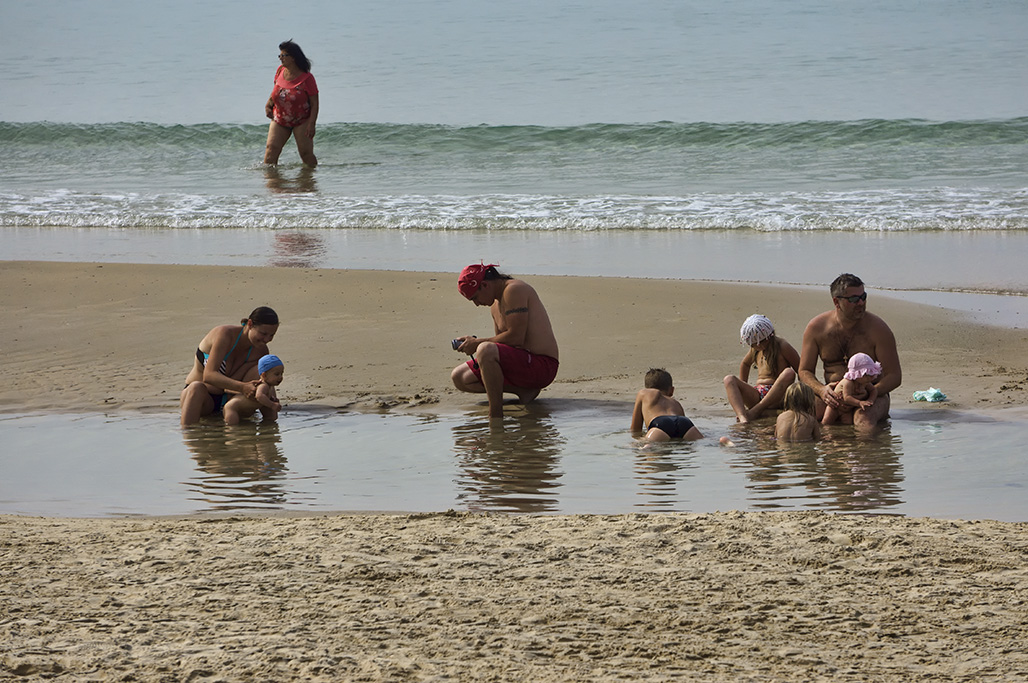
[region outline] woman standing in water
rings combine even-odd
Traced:
[[[268,346],[278,329],[279,320],[275,311],[268,307],[257,307],[238,325],[223,325],[214,328],[202,339],[196,351],[192,368],[187,377],[180,398],[182,427],[195,424],[204,416],[220,413],[231,392],[251,398],[255,397],[259,376],[257,365],[259,359],[269,353]]]
[[[266,116],[271,120],[263,163],[273,165],[278,164],[280,154],[287,140],[293,134],[301,160],[311,168],[317,167],[317,159],[313,152],[316,121],[319,113],[318,89],[314,76],[310,73],[311,63],[297,44],[289,40],[279,44],[281,64],[276,71],[273,90],[266,104]]]

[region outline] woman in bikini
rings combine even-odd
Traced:
[[[299,46],[290,40],[279,44],[281,64],[276,71],[273,90],[266,104],[265,113],[271,121],[268,134],[264,159],[265,164],[276,165],[286,142],[292,134],[302,161],[311,168],[316,167],[318,162],[313,150],[316,123],[319,111],[318,89],[314,76],[310,72],[311,64]]]
[[[220,413],[231,392],[254,399],[258,382],[257,361],[269,352],[268,347],[278,329],[279,318],[273,309],[261,306],[257,308],[238,325],[223,325],[214,328],[202,339],[196,351],[192,368],[185,381],[185,386],[180,397],[182,426],[195,424],[204,416]]]

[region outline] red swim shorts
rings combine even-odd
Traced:
[[[526,350],[503,344],[497,344],[500,364],[503,373],[505,385],[525,389],[541,389],[551,384],[557,373],[559,364],[558,360],[548,356],[532,354]],[[476,376],[481,380],[481,374],[476,361],[473,359],[466,362]]]

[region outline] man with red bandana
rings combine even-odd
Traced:
[[[487,393],[490,417],[503,417],[503,392],[514,393],[522,403],[529,403],[555,378],[558,367],[558,347],[547,312],[534,288],[522,281],[498,272],[495,265],[471,264],[461,272],[458,282],[459,292],[477,306],[489,306],[494,324],[494,336],[481,339],[471,335],[458,338],[461,345],[456,349],[469,355],[472,359],[455,367],[450,376],[458,390],[474,393]]]

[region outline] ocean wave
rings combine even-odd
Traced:
[[[579,231],[648,230],[684,231],[703,230],[890,232],[913,231],[1028,231],[1028,188],[1012,192],[980,189],[935,188],[921,191],[701,194],[688,196],[412,195],[350,197],[338,195],[299,194],[292,196],[219,196],[186,194],[82,193],[63,190],[35,194],[0,193],[0,227],[106,228],[155,230],[208,228],[340,230],[351,229],[414,230]]]
[[[326,145],[419,147],[428,150],[515,150],[542,146],[563,148],[634,147],[640,150],[699,147],[842,147],[854,145],[941,144],[949,146],[1022,144],[1028,135],[1028,116],[1009,119],[970,121],[933,121],[921,119],[792,122],[680,123],[666,121],[641,124],[591,124],[565,127],[480,125],[459,127],[442,125],[370,123],[318,123],[319,142]],[[0,143],[39,147],[59,144],[67,146],[166,145],[205,149],[252,145],[254,138],[259,138],[267,131],[264,124],[222,124],[165,125],[145,122],[94,124],[39,122],[24,123],[0,122]]]

